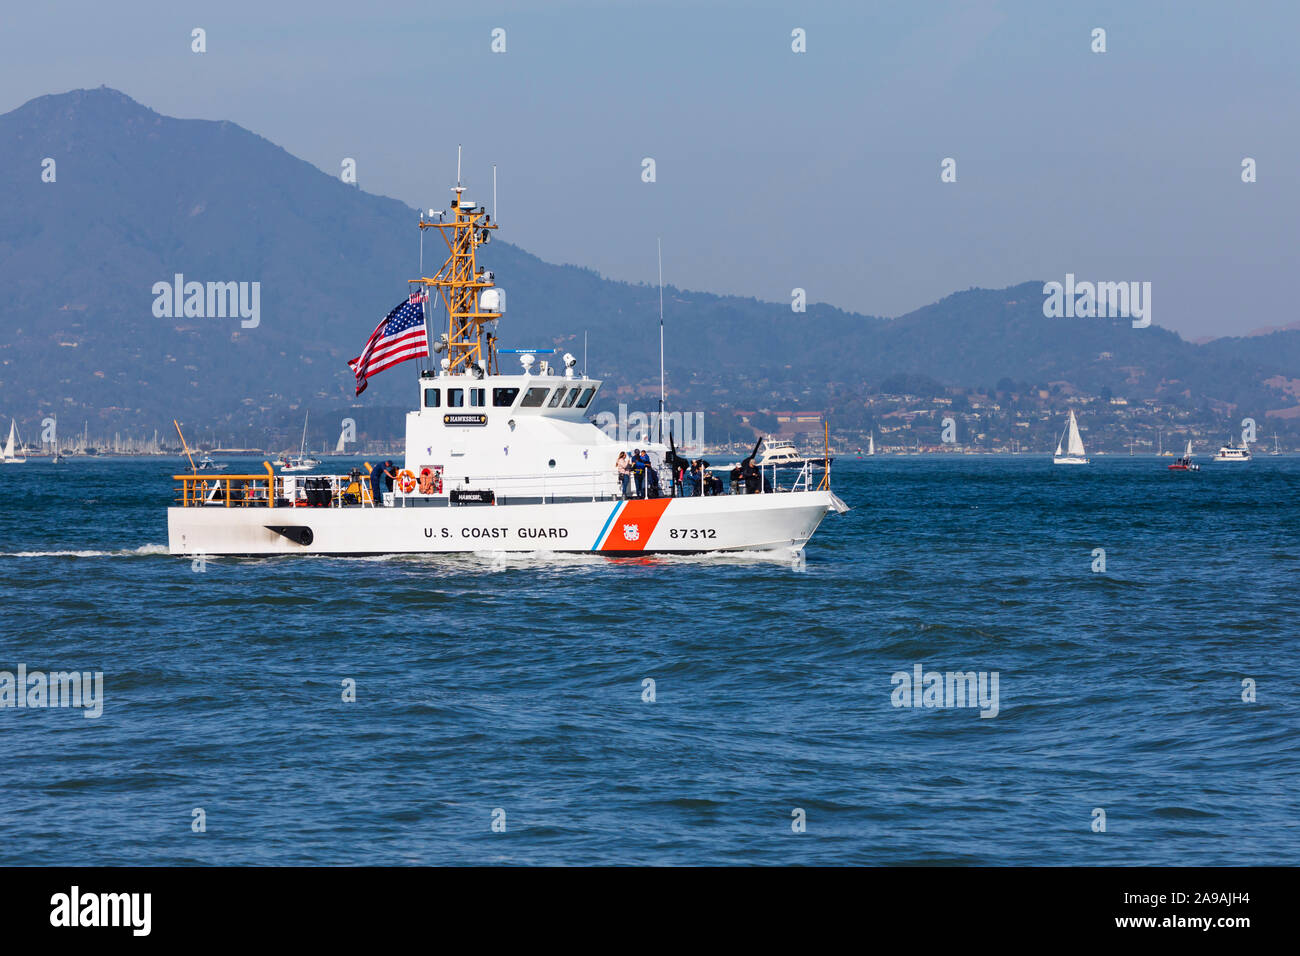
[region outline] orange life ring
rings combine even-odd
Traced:
[[[396,478],[398,486],[403,493],[410,493],[417,487],[417,480],[415,474],[408,469],[402,469],[397,473]]]

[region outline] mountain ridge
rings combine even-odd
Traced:
[[[0,186],[0,282],[9,293],[0,314],[0,409],[28,421],[60,411],[107,425],[156,427],[176,415],[245,435],[284,425],[301,407],[395,409],[411,404],[415,369],[402,366],[376,378],[358,404],[346,364],[416,273],[416,210],[397,200],[360,191],[233,122],[165,117],[108,86],[39,97],[0,117],[0,154],[8,156]],[[1004,377],[1036,386],[1064,383],[1068,391],[1177,398],[1216,414],[1227,408],[1283,409],[1297,399],[1272,382],[1300,378],[1300,330],[1220,339],[1198,346],[1159,326],[1134,331],[1127,320],[1043,318],[1041,281],[995,289],[967,289],[895,318],[858,315],[818,302],[795,314],[789,304],[666,287],[670,384],[676,407],[811,407],[852,418],[868,395],[893,375],[926,376],[947,389],[989,388]],[[503,345],[581,350],[585,330],[594,356],[589,371],[611,380],[604,400],[629,400],[658,382],[657,287],[611,280],[581,266],[552,264],[495,237],[480,258],[508,290],[511,310],[502,323]],[[261,314],[257,328],[241,328],[237,319],[156,319],[151,288],[180,272],[187,280],[260,282]],[[55,182],[40,181],[44,158],[56,161]],[[442,260],[426,247],[425,273]]]

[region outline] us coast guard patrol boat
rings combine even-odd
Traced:
[[[404,463],[392,491],[373,496],[365,474],[296,476],[275,474],[269,463],[263,472],[242,475],[178,474],[179,496],[168,512],[169,551],[176,555],[340,555],[504,551],[594,552],[613,555],[802,549],[827,513],[849,510],[829,488],[829,468],[815,485],[810,467],[782,488],[774,474],[757,493],[674,498],[670,467],[675,454],[661,444],[636,444],[649,453],[662,495],[653,498],[654,480],[637,483],[626,493],[615,470],[617,457],[633,445],[610,438],[586,417],[603,384],[578,371],[573,356],[563,355],[562,368],[530,351],[518,355],[519,368],[503,372],[496,330],[505,309],[505,293],[476,261],[477,250],[497,227],[483,206],[462,198],[463,188],[456,186],[448,222],[419,221],[420,229],[438,229],[450,253],[435,277],[410,280],[416,302],[440,299],[446,308],[447,330],[432,341],[431,322],[425,322],[425,352],[437,358],[437,368],[420,372],[419,407],[407,414]]]

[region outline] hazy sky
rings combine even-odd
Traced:
[[[998,287],[1032,279],[1151,280],[1154,322],[1191,337],[1235,333],[1299,320],[1290,286],[1300,234],[1300,71],[1294,49],[1300,30],[1300,3],[916,1],[908,2],[419,2],[94,2],[7,3],[0,14],[0,113],[43,94],[106,84],[169,116],[233,120],[336,175],[343,157],[356,158],[361,188],[423,206],[445,207],[460,141],[473,199],[489,199],[491,163],[498,164],[502,236],[547,260],[584,265],[619,279],[655,282],[655,238],[663,236],[665,280],[681,287],[789,301],[792,287],[806,288],[809,299],[871,314],[898,315],[970,286]],[[207,30],[207,53],[191,53],[192,28]],[[1257,160],[1258,182],[1242,183],[1242,158]],[[939,181],[943,158],[956,159],[957,182]],[[1091,52],[1093,28],[1105,28],[1107,53]],[[807,53],[791,52],[793,29],[806,30]],[[505,29],[506,53],[491,52],[492,30]],[[655,159],[657,182],[642,182],[644,157]]]

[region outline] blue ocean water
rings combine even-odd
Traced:
[[[0,669],[103,671],[103,716],[88,720],[76,709],[0,709],[0,864],[1295,864],[1300,858],[1297,523],[1300,460],[1268,458],[1178,475],[1154,458],[1100,458],[1087,468],[1053,468],[1046,458],[879,458],[836,465],[835,489],[855,510],[828,518],[808,548],[806,566],[748,556],[646,559],[510,556],[502,569],[488,557],[209,560],[204,571],[164,553],[172,460],[36,462],[0,469]],[[894,707],[892,674],[922,670],[998,673],[998,715],[985,719],[977,708]],[[343,702],[343,681],[355,680],[356,702]],[[1093,832],[1095,809],[1105,810],[1106,832]],[[1254,681],[1256,702],[1243,702],[1243,680]],[[207,832],[191,828],[201,807]]]

